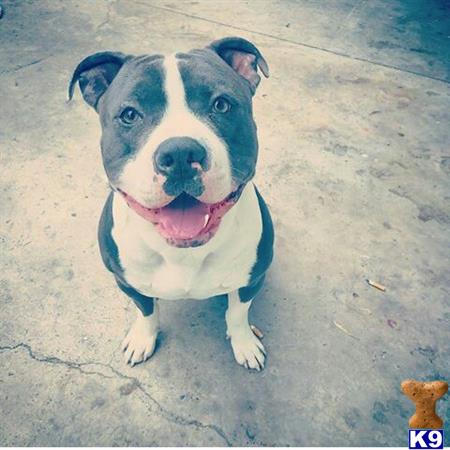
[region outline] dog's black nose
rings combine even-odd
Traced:
[[[193,139],[188,137],[175,137],[166,140],[159,145],[154,155],[154,164],[156,172],[162,174],[168,178],[185,179],[193,178],[201,170],[207,170],[207,153],[205,149],[200,143]]]

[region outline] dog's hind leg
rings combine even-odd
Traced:
[[[248,321],[248,312],[252,302],[252,298],[246,298],[241,289],[240,290],[231,292],[228,296],[228,308],[226,312],[227,335],[230,339],[232,348],[236,361],[241,365],[249,369],[260,370],[264,368],[265,356],[265,350],[263,345],[253,332]]]
[[[137,307],[137,318],[123,341],[121,347],[125,357],[125,361],[132,366],[145,361],[152,356],[155,349],[156,341],[159,329],[159,307],[156,298],[146,297],[130,287],[117,280],[119,286],[133,301]]]

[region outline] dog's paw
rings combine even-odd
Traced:
[[[248,326],[248,329],[240,330],[234,333],[230,336],[232,349],[236,360],[238,364],[242,365],[248,369],[254,369],[258,371],[262,370],[264,367],[265,357],[266,353],[263,345],[259,339],[254,334]]]
[[[148,318],[144,317],[143,318],[137,319],[126,336],[121,345],[121,348],[124,353],[125,362],[131,365],[132,367],[137,364],[145,361],[151,357],[155,349],[157,334],[157,329],[150,323]]]

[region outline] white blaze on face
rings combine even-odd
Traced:
[[[175,55],[171,55],[164,58],[165,80],[165,93],[167,101],[166,110],[160,123],[153,130],[142,147],[137,153],[136,157],[125,165],[118,187],[146,206],[155,208],[166,204],[172,199],[165,194],[162,188],[165,178],[154,171],[153,157],[159,145],[167,139],[174,137],[189,137],[196,140],[206,149],[210,164],[209,170],[202,175],[205,190],[199,200],[208,203],[216,203],[222,200],[238,186],[233,186],[230,161],[226,144],[213,130],[207,123],[203,121],[190,110],[186,100],[186,93]]]

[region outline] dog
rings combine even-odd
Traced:
[[[132,299],[137,307],[137,318],[121,345],[126,362],[132,366],[145,361],[153,354],[159,329],[158,300],[204,299],[226,295],[228,299],[226,318],[227,332],[236,361],[249,369],[262,370],[266,354],[262,344],[252,331],[248,321],[248,312],[253,299],[261,287],[273,256],[274,230],[269,210],[253,182],[258,154],[258,141],[252,109],[252,98],[261,79],[259,72],[268,77],[268,66],[260,51],[250,42],[240,37],[228,37],[213,42],[204,48],[166,56],[156,55],[133,56],[117,52],[100,52],[87,57],[76,66],[69,87],[69,101],[78,82],[84,100],[98,112],[102,128],[101,145],[103,163],[111,188],[100,219],[98,237],[101,255],[106,268],[113,273],[119,288]]]

